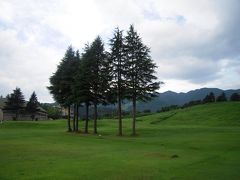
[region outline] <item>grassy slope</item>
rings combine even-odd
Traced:
[[[158,114],[154,114],[145,118],[148,119],[152,120],[151,124],[156,124],[161,123],[161,125],[185,125],[190,126],[188,125],[220,126],[240,126],[240,103],[238,102],[226,102],[222,103],[212,103],[203,105],[199,105],[188,108],[177,110],[175,110],[168,112]],[[141,120],[145,120],[144,118]]]
[[[101,137],[92,135],[74,134],[64,132],[65,128],[65,121],[31,122],[8,122],[0,125],[0,179],[114,179],[232,179],[240,179],[240,103],[218,103],[213,104],[198,106],[186,109],[152,115],[139,118],[137,123],[139,135],[136,137],[129,136],[131,123],[129,119],[124,119],[124,137],[118,137],[115,135],[117,131],[117,124],[116,120],[103,120],[99,121],[99,130],[102,135]],[[174,154],[179,157],[173,158]]]

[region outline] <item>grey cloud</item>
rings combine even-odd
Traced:
[[[159,63],[159,73],[161,77],[168,79],[174,79],[187,80],[193,83],[200,83],[205,84],[218,79],[223,78],[224,75],[220,73],[225,69],[233,69],[240,68],[239,63],[240,36],[239,32],[240,26],[238,19],[240,16],[240,2],[235,0],[231,1],[214,1],[216,17],[218,18],[218,25],[213,29],[206,30],[191,26],[187,23],[177,25],[170,22],[166,24],[161,24],[161,22],[154,22],[146,24],[146,26],[141,28],[144,33],[148,35],[146,38],[148,43],[152,48],[153,58]],[[228,59],[230,63],[226,64],[221,63],[223,59]],[[191,59],[197,59],[197,63],[191,63]],[[190,59],[185,63],[184,58]],[[163,27],[164,25],[169,27],[165,29]],[[186,22],[188,17],[184,18]],[[172,68],[165,68],[170,66]]]
[[[87,40],[91,41],[96,35],[101,34],[107,43],[112,34],[113,29],[118,26],[122,29],[127,29],[130,23],[134,23],[145,43],[152,49],[152,56],[159,66],[158,74],[161,79],[167,83],[168,80],[187,81],[192,84],[210,84],[221,85],[221,81],[240,78],[240,58],[239,54],[240,44],[240,34],[238,33],[240,26],[238,18],[240,17],[240,2],[236,0],[220,0],[195,2],[191,1],[186,1],[180,2],[176,0],[171,2],[153,0],[149,1],[139,0],[140,1],[131,0],[124,2],[120,0],[111,1],[113,0],[92,1],[86,6],[80,6],[85,2],[58,0],[44,1],[34,1],[28,0],[20,4],[18,0],[8,1],[0,1],[6,3],[13,9],[5,16],[0,15],[0,83],[0,94],[10,93],[17,86],[21,87],[27,98],[34,89],[42,101],[52,101],[46,88],[49,76],[55,71],[57,65],[64,54],[65,49],[72,41],[74,46],[79,42],[80,46],[75,48],[81,48]],[[73,3],[82,7],[93,7],[89,19],[79,17],[77,12],[72,13],[71,9],[65,10],[65,6]],[[228,87],[239,86],[234,80],[228,83]],[[200,4],[201,7],[198,13],[195,8]],[[66,29],[64,23],[71,20]],[[75,30],[74,22],[78,25]],[[70,19],[74,14],[74,21]],[[75,11],[79,8],[74,6]],[[75,21],[82,18],[79,22]],[[68,7],[73,8],[72,5]]]
[[[200,58],[206,58],[206,57],[215,61],[220,60],[226,58],[235,58],[239,56],[240,42],[240,35],[239,31],[240,27],[240,24],[238,23],[240,15],[240,2],[236,0],[231,0],[229,1],[223,0],[219,1],[215,1],[216,8],[216,12],[218,15],[219,24],[213,33],[213,37],[209,39],[206,42],[198,44],[199,43],[192,44],[189,51],[185,51],[186,53],[190,53]],[[201,38],[200,36],[199,39],[204,38],[206,38],[203,33]]]
[[[164,61],[160,61],[159,66],[159,75],[164,79],[171,79],[186,80],[192,83],[201,84],[203,84],[213,80],[219,77],[218,71],[220,67],[220,65],[206,59],[198,59],[190,57],[182,57],[184,58],[179,58],[168,60],[170,62]]]

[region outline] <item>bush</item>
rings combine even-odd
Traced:
[[[213,92],[211,92],[207,95],[206,96],[203,100],[204,103],[208,103],[215,102],[215,96]]]
[[[240,95],[237,93],[233,93],[230,98],[231,101],[240,101]]]
[[[162,107],[161,112],[166,112],[172,110],[181,108],[177,105],[172,105],[170,106]]]
[[[197,100],[195,101],[191,101],[187,103],[186,103],[181,107],[184,108],[196,105],[202,104],[202,101],[201,100]]]
[[[149,109],[147,109],[142,112],[146,113],[151,113],[151,110]]]
[[[227,101],[227,99],[225,93],[224,92],[219,96],[217,97],[216,101],[219,102]]]

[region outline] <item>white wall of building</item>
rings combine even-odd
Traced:
[[[1,108],[0,110],[0,121],[4,120],[3,119],[3,112]]]

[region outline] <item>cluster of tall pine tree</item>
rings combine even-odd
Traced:
[[[78,124],[79,120],[78,115],[78,107],[84,105],[86,108],[86,115],[84,132],[88,134],[88,122],[89,106],[94,106],[94,133],[97,134],[98,104],[117,104],[118,110],[118,124],[119,128],[118,135],[122,136],[122,101],[125,99],[132,101],[132,135],[136,135],[136,101],[148,101],[157,94],[156,90],[159,89],[162,82],[157,81],[155,74],[156,65],[151,58],[150,53],[150,49],[145,45],[143,43],[141,38],[132,25],[130,27],[125,36],[124,36],[122,31],[117,28],[115,30],[109,44],[109,52],[105,51],[103,40],[99,36],[90,44],[86,44],[81,55],[77,49],[76,53],[71,46],[67,50],[64,57],[59,64],[55,73],[50,78],[50,85],[48,88],[56,101],[64,107],[68,107],[68,131],[78,132],[79,130]],[[73,126],[71,126],[70,117],[70,106],[74,107]]]
[[[39,103],[35,91],[31,94],[31,96],[29,100],[26,104],[26,108],[25,105],[25,101],[24,96],[20,88],[16,87],[17,88],[13,90],[13,93],[9,94],[6,96],[7,100],[5,104],[4,110],[10,110],[16,113],[15,114],[14,120],[18,120],[18,117],[21,112],[22,111],[26,112],[30,114],[33,121],[35,119],[35,115],[38,110]]]

